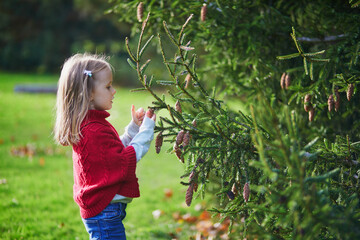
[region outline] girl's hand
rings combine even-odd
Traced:
[[[149,109],[146,113],[146,116],[154,121],[156,121],[156,114],[155,114],[153,109]]]
[[[135,110],[135,106],[133,104],[131,110],[132,119],[135,123],[136,124],[139,126],[140,126],[144,118],[145,114],[145,112],[143,108],[139,108],[136,112]]]

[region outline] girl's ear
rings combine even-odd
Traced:
[[[93,104],[94,96],[93,92],[92,91],[89,98],[89,103],[88,104],[90,109],[93,109],[94,107],[94,102]]]
[[[94,99],[94,92],[92,91],[90,91],[89,101],[92,102]]]

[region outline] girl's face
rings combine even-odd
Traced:
[[[101,110],[110,110],[112,107],[112,101],[116,92],[112,85],[113,79],[112,72],[110,69],[106,68],[95,74],[96,75],[96,79],[94,83],[94,86],[91,97],[90,109]]]

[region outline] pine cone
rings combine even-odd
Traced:
[[[194,189],[193,187],[195,193],[196,192],[197,192],[198,187],[198,183],[196,182],[192,183],[194,184]]]
[[[197,127],[197,123],[195,118],[192,122],[192,125],[195,127]]]
[[[310,123],[311,122],[313,121],[315,112],[313,107],[312,109],[311,107],[311,109],[308,113]]]
[[[187,89],[191,81],[191,75],[189,74],[188,73],[185,79],[185,89]]]
[[[155,143],[156,152],[157,154],[160,153],[161,147],[163,143],[163,139],[162,132],[161,132],[157,135]]]
[[[235,196],[234,191],[233,193],[230,189],[226,194],[228,195],[226,196],[230,199],[228,200],[234,200]]]
[[[327,105],[328,103],[328,111],[331,112],[333,110],[334,100],[332,93],[328,98]]]
[[[348,85],[347,92],[347,97],[348,101],[350,101],[353,95],[354,90],[354,86],[352,82],[351,84]]]
[[[195,175],[195,171],[192,171],[189,176],[189,181],[190,183],[193,179]]]
[[[193,184],[193,189],[196,193],[198,186],[197,180],[198,176],[198,173],[197,173],[193,170],[190,174],[189,179],[189,183],[192,184]]]
[[[289,74],[286,74],[285,79],[285,88],[288,89],[288,87],[289,87],[291,83],[291,79]]]
[[[185,132],[184,130],[180,130],[177,135],[176,140],[176,145],[179,146],[183,141],[183,137],[184,139]]]
[[[194,185],[195,184],[191,183],[188,188],[186,192],[186,202],[187,206],[190,206],[192,201],[193,195]]]
[[[187,146],[189,144],[190,140],[190,135],[189,131],[186,131],[186,132],[183,137],[183,147]]]
[[[338,112],[340,107],[340,96],[337,88],[335,91],[336,100],[335,103],[335,111]]]
[[[201,9],[201,21],[203,21],[203,23],[206,19],[207,7],[208,6],[204,3]]]
[[[182,110],[181,105],[178,99],[177,102],[175,104],[175,110],[180,113],[182,113]]]
[[[197,160],[196,164],[201,164],[205,162],[205,160],[204,159],[199,157]]]
[[[307,94],[304,99],[304,110],[307,112],[309,112],[312,107],[312,105],[310,101],[311,101],[311,95],[309,94]]]
[[[287,74],[284,72],[281,77],[280,81],[280,85],[283,90],[285,87],[285,79]]]
[[[152,108],[148,108],[149,112],[150,112],[150,116],[147,117],[151,118],[152,118],[152,117],[154,113],[154,109]]]
[[[243,197],[245,202],[248,202],[249,197],[250,193],[250,189],[249,184],[247,181],[244,186],[243,193]]]
[[[144,11],[143,6],[143,2],[140,2],[137,8],[137,18],[139,22],[142,22],[143,14],[143,9]]]
[[[234,183],[231,190],[234,194],[236,196],[238,192],[235,181]]]
[[[184,163],[184,159],[182,155],[182,152],[178,145],[175,144],[174,146],[174,150],[177,157],[182,163]]]

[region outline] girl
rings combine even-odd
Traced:
[[[73,168],[74,178],[73,195],[75,202],[80,206],[80,214],[91,239],[126,239],[124,227],[122,221],[125,217],[125,208],[132,199],[140,196],[138,181],[135,172],[137,163],[147,152],[154,133],[156,115],[149,110],[145,113],[142,108],[136,111],[133,104],[131,110],[132,122],[125,128],[125,132],[120,138],[115,128],[105,119],[111,115],[105,110],[111,110],[114,97],[116,92],[112,85],[113,78],[112,73],[112,68],[105,58],[97,55],[77,54],[65,61],[58,84],[56,121],[54,132],[56,141],[64,146],[72,145],[73,151]]]

